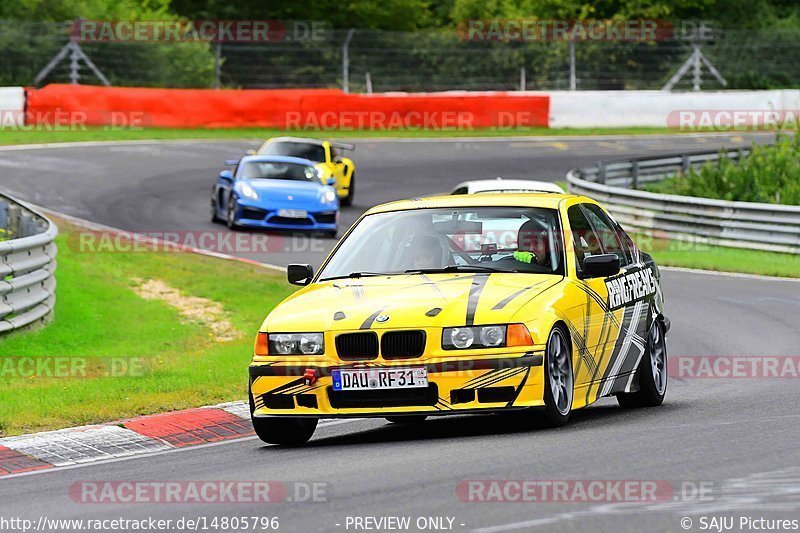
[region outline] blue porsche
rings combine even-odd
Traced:
[[[230,229],[241,227],[292,230],[310,230],[324,233],[330,236],[336,236],[338,226],[339,202],[332,178],[326,183],[322,182],[319,172],[312,161],[296,157],[248,155],[239,160],[225,161],[234,169],[221,171],[213,188],[211,198],[211,217],[213,222],[225,221]]]

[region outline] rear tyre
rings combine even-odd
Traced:
[[[637,377],[639,385],[639,391],[630,393],[621,393],[617,395],[618,404],[624,408],[631,408],[654,407],[662,404],[666,393],[667,385],[667,353],[664,326],[659,320],[655,320],[649,331],[646,350],[637,370]]]
[[[299,446],[308,442],[314,433],[319,419],[313,418],[269,417],[251,417],[252,423],[257,436],[265,443],[292,446]]]
[[[342,206],[351,206],[353,202],[355,185],[355,173],[353,173],[351,177],[347,195],[342,198],[340,202]]]
[[[409,415],[407,416],[388,416],[384,418],[389,422],[395,424],[418,424],[423,422],[427,419],[427,415]]]
[[[559,325],[553,328],[548,338],[545,354],[545,389],[544,394],[545,408],[542,414],[542,423],[548,427],[562,427],[568,422],[574,393],[574,382],[571,359],[571,343],[568,335],[563,327]]]

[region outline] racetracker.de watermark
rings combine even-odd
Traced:
[[[709,21],[679,21],[675,22],[656,19],[540,19],[536,18],[496,19],[469,19],[458,22],[457,33],[462,40],[474,41],[527,42],[596,41],[603,42],[653,42],[673,40],[690,40],[694,41],[711,39],[713,34]]]
[[[494,479],[490,480],[462,480],[456,484],[456,496],[461,502],[476,503],[650,503],[672,501],[713,501],[714,483],[709,481],[686,481],[674,482],[666,480],[576,479],[553,480],[518,479]]]
[[[303,234],[285,235],[256,232],[231,232],[226,230],[210,231],[163,231],[131,232],[112,230],[83,230],[70,234],[67,242],[71,250],[78,253],[151,253],[174,252],[193,252],[200,250],[227,255],[236,254],[255,254],[325,252],[325,242],[310,235]]]
[[[91,126],[100,126],[105,130],[139,130],[152,125],[151,116],[143,111],[109,111],[105,110],[91,111],[69,111],[57,109],[45,112],[29,111],[22,112],[18,111],[0,110],[0,130],[29,131],[85,131]]]
[[[152,42],[161,43],[165,42],[244,43],[259,44],[314,41],[325,41],[331,37],[331,25],[325,21],[297,20],[209,20],[188,21],[172,20],[141,21],[133,20],[79,20],[72,24],[71,38],[80,42]]]
[[[681,355],[668,358],[668,373],[670,377],[684,379],[800,379],[800,356],[693,356]]]
[[[224,480],[200,480],[166,481],[151,480],[131,481],[109,480],[101,481],[86,480],[73,483],[68,490],[69,496],[72,501],[83,504],[256,504],[279,503],[320,503],[328,501],[330,484],[326,482],[289,482],[265,480],[244,480],[240,481]]]
[[[702,131],[713,130],[720,131],[743,130],[775,130],[796,128],[800,120],[800,109],[686,109],[671,111],[667,117],[667,127],[684,131]]]
[[[110,377],[137,377],[146,375],[150,368],[150,360],[142,357],[111,356],[107,357],[95,356],[39,356],[33,357],[4,355],[0,360],[0,378],[26,379],[39,378],[77,378]]]
[[[356,131],[360,130],[395,131],[470,131],[482,128],[511,131],[520,128],[541,127],[546,125],[546,113],[531,111],[489,110],[479,115],[473,112],[461,110],[429,111],[394,111],[346,110],[317,112],[309,111],[287,111],[284,116],[284,128],[293,131]]]

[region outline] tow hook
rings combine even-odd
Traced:
[[[306,369],[303,377],[303,381],[306,386],[310,386],[315,384],[318,378],[316,369]]]

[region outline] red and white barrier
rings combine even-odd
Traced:
[[[208,128],[259,127],[297,130],[422,129],[466,129],[496,127],[547,127],[549,97],[543,94],[504,92],[475,93],[470,92],[351,94],[331,89],[222,90],[198,89],[164,89],[59,85],[48,85],[43,89],[27,89],[27,119],[30,124],[41,124],[132,127]]]
[[[672,92],[656,91],[556,91],[545,93],[550,96],[550,113],[549,128],[631,127],[664,127],[679,128],[690,125],[690,119],[706,113],[712,121],[711,127],[716,127],[715,120],[724,120],[727,113],[743,112],[756,114],[781,110],[800,110],[800,90],[771,90],[763,91]]]
[[[19,87],[0,87],[0,128],[5,128],[14,127],[24,124],[23,120],[25,105],[25,92],[23,88]]]
[[[0,88],[0,112],[21,114],[25,108],[27,125],[47,124],[77,128],[89,126],[190,128],[194,127],[211,128],[257,127],[282,129],[291,131],[448,129],[463,130],[486,128],[508,129],[534,127],[567,128],[662,127],[685,129],[698,127],[726,129],[729,124],[744,126],[769,126],[770,113],[790,118],[800,110],[800,90],[688,92],[628,91],[470,92],[347,94],[337,89],[220,90],[107,87],[55,84],[39,89],[28,88],[24,97],[20,88]]]

